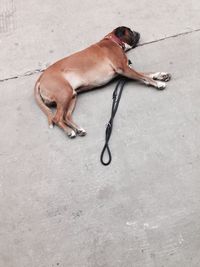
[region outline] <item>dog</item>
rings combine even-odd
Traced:
[[[104,85],[118,75],[121,75],[154,87],[158,89],[163,89],[167,86],[165,82],[170,81],[171,75],[165,72],[145,73],[138,72],[130,66],[125,52],[136,47],[140,38],[140,34],[124,26],[122,26],[115,29],[98,42],[85,49],[60,60],[47,68],[40,76],[35,85],[34,93],[36,101],[41,109],[47,115],[49,127],[52,128],[54,124],[60,127],[70,138],[74,138],[77,135],[82,136],[86,135],[86,131],[72,120],[72,113],[75,107],[78,93]],[[50,110],[51,105],[56,105],[56,110],[55,114]]]

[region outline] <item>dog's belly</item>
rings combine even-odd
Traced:
[[[83,73],[82,73],[79,71],[68,71],[64,73],[64,77],[69,83],[73,89],[74,90],[78,92],[81,91],[90,89],[104,85],[114,78],[116,75],[114,71],[110,68],[106,69],[102,69],[96,70],[97,69],[91,70],[89,70]]]
[[[90,87],[91,85],[91,88],[96,87],[102,86],[109,82],[111,80],[116,76],[114,71],[112,70],[108,71],[103,72],[103,71],[100,73],[94,72],[90,73],[88,79],[91,82],[88,82],[88,86]]]

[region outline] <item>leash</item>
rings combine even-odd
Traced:
[[[105,135],[105,144],[101,153],[100,160],[103,165],[106,166],[110,164],[112,160],[112,155],[109,146],[109,142],[112,132],[113,128],[113,124],[114,118],[116,114],[124,87],[125,84],[128,79],[128,78],[121,77],[117,83],[117,84],[113,93],[112,99],[113,99],[112,107],[111,112],[111,116],[106,128]],[[106,161],[104,160],[104,156],[106,151],[107,151],[108,157],[108,161]],[[130,60],[128,62],[130,66],[132,64]]]
[[[101,153],[100,158],[101,163],[105,166],[107,166],[111,163],[112,159],[112,155],[109,146],[109,141],[112,133],[114,117],[115,117],[119,104],[124,87],[125,83],[130,79],[124,77],[120,77],[118,81],[114,90],[112,98],[113,100],[111,112],[111,116],[109,121],[107,124],[105,134],[105,143]],[[108,161],[106,161],[104,160],[104,156],[106,151],[107,151],[108,157]],[[128,64],[130,65],[132,64],[131,60],[128,60]]]
[[[112,107],[111,112],[111,116],[109,121],[107,124],[105,134],[105,144],[101,153],[100,160],[103,165],[106,166],[110,164],[112,160],[112,155],[108,144],[112,133],[113,128],[113,124],[114,118],[116,114],[119,104],[124,86],[128,78],[120,78],[117,84],[113,93],[112,99],[113,99]],[[107,150],[108,157],[108,161],[105,161],[104,159],[104,155]]]

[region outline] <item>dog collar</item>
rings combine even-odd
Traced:
[[[125,49],[125,45],[118,37],[113,34],[110,34],[104,37],[106,38],[103,39],[107,39],[112,41],[119,45],[124,51]]]

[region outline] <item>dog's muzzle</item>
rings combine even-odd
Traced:
[[[140,33],[136,32],[133,32],[133,39],[132,44],[132,48],[136,47],[139,41],[140,37]]]

